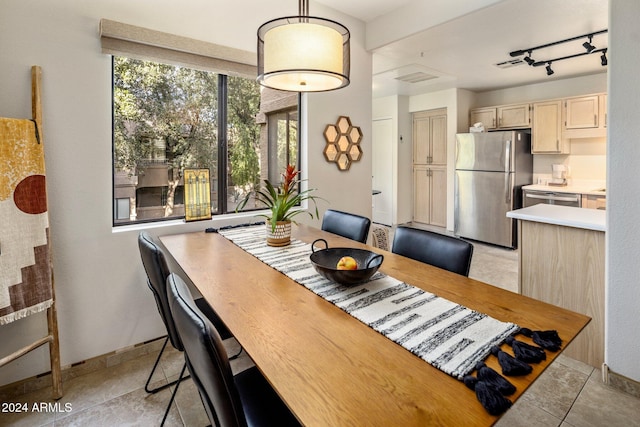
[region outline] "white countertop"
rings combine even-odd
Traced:
[[[522,189],[527,190],[566,193],[576,193],[592,195],[606,195],[606,191],[601,191],[605,188],[604,184],[585,182],[576,182],[566,185],[568,186],[554,186],[539,184],[527,185],[522,187]]]
[[[539,204],[532,206],[508,212],[506,217],[523,220],[586,229],[598,231],[606,231],[606,211],[602,210],[581,208],[546,204]]]

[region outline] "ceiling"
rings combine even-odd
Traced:
[[[484,91],[605,72],[606,68],[601,65],[599,53],[552,63],[553,75],[548,77],[544,66],[530,67],[519,57],[510,57],[509,52],[533,47],[606,29],[608,25],[608,0],[503,0],[489,6],[431,27],[397,41],[393,41],[373,50],[373,97],[397,94],[412,95],[455,87],[478,91]],[[418,0],[317,0],[321,3],[369,23],[383,21],[385,15],[399,7],[412,7]],[[553,47],[533,51],[532,57],[538,61],[586,52],[582,45],[586,40],[586,38]],[[594,36],[592,44],[599,49],[608,46],[607,33]],[[416,73],[419,77],[431,77],[427,80],[412,83],[398,79]],[[506,62],[502,68],[495,65]],[[514,60],[518,63],[513,65],[508,62]]]

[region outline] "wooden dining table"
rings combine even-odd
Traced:
[[[219,234],[201,232],[161,236],[160,240],[184,275],[211,305],[259,369],[302,424],[310,426],[489,426],[498,420],[483,408],[472,391],[461,381],[437,369],[352,316],[256,258]],[[535,330],[557,330],[565,348],[590,321],[588,317],[472,279],[304,225],[293,225],[293,238],[310,243],[319,237],[327,240],[330,247],[364,248],[385,255],[380,271],[419,288],[502,321],[510,322]],[[518,389],[509,399],[515,401],[560,353],[547,351],[547,360],[533,365],[533,372],[525,376],[508,378]],[[490,356],[485,363],[500,372],[496,356]],[[519,340],[530,342],[528,338],[519,336]]]

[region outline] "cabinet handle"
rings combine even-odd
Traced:
[[[598,115],[594,114],[594,126],[597,126],[597,116]]]
[[[558,138],[556,141],[556,147],[558,148],[555,150],[559,152],[560,150],[560,145],[559,140]]]

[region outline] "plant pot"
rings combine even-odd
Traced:
[[[268,246],[274,246],[276,247],[289,245],[291,240],[291,221],[278,221],[276,224],[275,230],[272,230],[272,226],[269,220],[266,223],[266,238]]]

